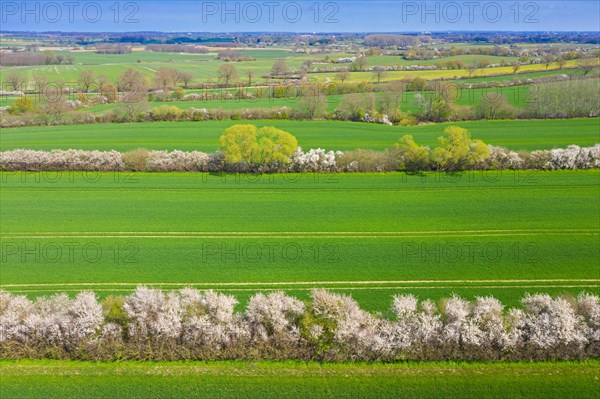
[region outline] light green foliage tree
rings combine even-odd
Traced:
[[[226,130],[224,134],[220,137],[220,145],[225,157],[225,161],[230,164],[259,165],[267,165],[275,163],[287,164],[294,151],[298,148],[298,143],[295,137],[291,134],[274,127],[263,127],[259,129],[253,125],[234,125]]]
[[[484,161],[488,158],[490,154],[488,146],[480,140],[471,140],[470,133],[466,129],[455,126],[451,126],[443,130],[447,137],[439,137],[438,140],[440,146],[434,149],[431,155],[433,163],[437,164],[439,170],[452,171],[466,169]]]
[[[405,170],[415,172],[427,169],[430,162],[430,151],[429,147],[417,145],[412,135],[404,135],[394,147],[400,151],[401,155],[401,160],[399,166],[400,170]]]
[[[33,109],[33,101],[28,97],[22,96],[17,99],[11,106],[8,111],[11,114],[20,114],[32,111]]]

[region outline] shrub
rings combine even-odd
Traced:
[[[306,303],[280,292],[253,295],[244,312],[235,312],[237,301],[233,296],[187,288],[170,292],[139,286],[133,293],[125,297],[108,297],[101,306],[93,292],[82,292],[72,299],[65,294],[57,294],[32,301],[25,297],[0,291],[0,354],[5,358],[56,356],[75,359],[113,359],[118,358],[147,359],[203,359],[234,358],[346,360],[443,359],[541,359],[597,358],[600,345],[600,297],[582,292],[577,298],[562,296],[553,298],[546,294],[526,295],[522,300],[523,308],[507,309],[494,297],[478,297],[473,303],[456,296],[441,301],[439,309],[431,300],[420,301],[411,294],[393,297],[391,309],[394,320],[365,311],[349,296],[316,289],[312,291],[311,300]]]
[[[226,130],[219,140],[227,163],[231,165],[254,168],[258,166],[287,165],[293,153],[298,146],[296,138],[292,135],[288,133],[273,127],[263,127],[258,129],[253,125],[234,125]]]
[[[101,152],[103,151],[92,151],[74,150],[53,150],[49,152],[30,150],[16,150],[0,152],[0,169],[7,171],[59,171],[66,170],[89,171],[121,171],[125,169],[125,164],[123,159],[123,155],[115,151]]]
[[[125,165],[128,170],[137,171],[145,171],[146,169],[147,161],[150,153],[147,149],[141,148],[129,151],[123,154],[123,158]]]
[[[439,137],[438,141],[441,145],[432,151],[432,161],[436,164],[438,169],[449,171],[462,170],[466,168],[472,168],[484,162],[489,156],[489,148],[480,140],[471,140],[469,132],[465,129],[456,126],[452,126],[445,129],[444,132],[448,137]]]
[[[403,170],[415,172],[426,170],[429,168],[430,162],[430,150],[428,147],[420,146],[415,142],[412,135],[406,135],[401,138],[399,143],[394,146],[400,151],[400,159],[399,168]]]

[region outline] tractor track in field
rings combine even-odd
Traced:
[[[478,288],[493,289],[518,288],[596,288],[600,287],[600,279],[488,279],[484,280],[395,280],[351,281],[298,281],[276,282],[184,282],[180,283],[174,282],[145,282],[131,283],[127,282],[97,283],[84,282],[80,283],[43,283],[21,284],[8,284],[0,285],[0,288],[15,291],[21,288],[28,292],[47,292],[54,291],[58,288],[70,288],[77,290],[84,288],[92,288],[97,291],[114,291],[120,288],[126,289],[140,285],[177,288],[187,286],[205,289],[216,289],[238,291],[275,290],[309,290],[317,287],[322,288],[353,290],[419,289],[431,289]]]
[[[600,229],[505,229],[503,230],[454,230],[398,232],[388,231],[373,231],[351,232],[343,231],[337,232],[333,231],[325,232],[287,232],[283,231],[271,232],[245,232],[241,231],[221,232],[176,232],[172,231],[152,232],[123,232],[119,231],[111,232],[16,232],[0,234],[0,239],[44,239],[77,238],[83,239],[98,238],[115,239],[119,238],[128,239],[134,238],[145,239],[165,238],[170,239],[240,239],[250,238],[291,239],[303,238],[307,239],[324,238],[348,239],[373,238],[406,238],[439,237],[487,237],[520,236],[567,235],[600,235]]]

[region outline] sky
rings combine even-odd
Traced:
[[[433,1],[375,0],[362,1],[354,0],[326,1],[310,0],[200,1],[196,0],[174,1],[141,0],[137,1],[99,0],[90,1],[70,0],[42,1],[0,0],[0,29],[4,31],[120,32],[151,31],[174,32],[412,32],[461,31],[600,31],[600,0],[543,0],[531,1],[509,0],[477,1],[472,0],[456,1],[449,0]]]

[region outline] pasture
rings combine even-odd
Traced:
[[[1,187],[2,289],[35,295],[92,289],[103,295],[127,292],[140,283],[167,288],[190,286],[233,293],[244,302],[254,291],[281,290],[305,299],[312,287],[324,287],[352,294],[365,309],[387,312],[393,295],[405,291],[437,299],[456,293],[472,298],[476,295],[493,295],[514,307],[525,292],[576,293],[583,291],[600,292],[597,257],[600,246],[600,203],[599,170],[586,171],[461,173],[452,175],[422,174],[259,175],[161,174],[3,173]]]
[[[536,120],[503,120],[458,122],[413,126],[409,127],[338,121],[294,121],[280,120],[180,122],[165,122],[75,125],[44,127],[6,128],[0,132],[0,151],[20,148],[46,150],[57,149],[115,150],[126,151],[141,147],[162,150],[195,150],[213,152],[218,148],[218,139],[225,129],[234,124],[249,123],[259,126],[274,126],[289,132],[296,136],[300,145],[305,149],[321,147],[330,150],[350,150],[358,148],[378,150],[391,147],[402,135],[411,134],[419,144],[433,146],[445,127],[456,124],[469,130],[473,138],[481,139],[486,143],[506,147],[513,150],[527,150],[564,148],[571,144],[590,146],[600,142],[600,118],[582,119]]]

